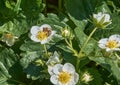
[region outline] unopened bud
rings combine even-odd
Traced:
[[[43,66],[44,65],[44,61],[40,60],[42,59],[37,59],[35,62],[36,65],[39,66]]]

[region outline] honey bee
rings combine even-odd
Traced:
[[[46,27],[47,28],[43,28],[43,32],[45,32],[48,37],[51,33],[51,30]]]

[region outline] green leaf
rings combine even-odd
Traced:
[[[21,5],[22,10],[24,15],[29,19],[28,21],[32,19],[32,20],[37,19],[39,15],[43,10],[45,6],[42,2],[42,0],[32,0],[26,1],[28,0],[22,0]]]
[[[118,83],[120,83],[120,76],[119,78],[120,74],[120,69],[118,65],[118,61],[114,60],[111,59],[111,58],[97,57],[89,57],[91,61],[92,60],[96,62],[100,65],[106,69],[110,72],[112,72],[113,76],[115,76],[116,80],[117,78]]]
[[[23,67],[23,68],[27,68],[31,62],[32,63],[37,57],[38,59],[41,55],[41,52],[39,51],[35,51],[29,52],[29,51],[25,53],[21,53],[22,58],[21,58],[20,62]]]
[[[17,1],[13,0],[1,0],[0,3],[1,1],[0,6],[0,18],[1,20],[0,24],[3,24],[9,21],[18,16],[19,16],[19,14],[21,10],[20,6],[21,2],[21,0],[15,0]]]
[[[46,73],[42,70],[44,70],[42,66],[37,66],[34,61],[39,58],[42,57],[43,53],[42,55],[42,51],[35,51],[29,52],[29,51],[25,53],[22,53],[21,56],[23,57],[20,61],[21,64],[25,73],[27,74],[27,78],[32,78],[30,79],[35,80],[41,78],[42,79],[46,77],[42,75],[46,75]]]
[[[10,21],[1,26],[0,27],[0,32],[4,33],[5,32],[12,33],[13,35],[18,37],[22,34],[26,33],[28,31],[27,24],[26,20],[24,19],[15,19],[12,21]],[[23,29],[24,29],[24,30],[23,31]]]
[[[84,30],[88,22],[86,21],[88,20],[78,20],[74,18],[74,17],[69,14],[70,19],[74,22],[75,25],[79,27],[83,30]]]
[[[1,61],[0,63],[0,71],[1,69],[0,74],[0,83],[2,83],[6,81],[10,78],[12,77],[10,76],[8,70],[7,69]]]
[[[41,26],[43,24],[48,24],[52,26],[53,29],[57,31],[58,34],[59,32],[62,28],[66,26],[66,24],[59,19],[57,15],[52,13],[48,13],[46,18],[40,19],[39,21]]]
[[[72,51],[68,48],[69,47],[62,44],[57,45],[55,46],[61,49],[66,52],[72,53]]]
[[[85,20],[85,24],[86,22],[85,18],[86,19],[90,17],[90,15],[92,15],[96,8],[98,6],[102,4],[102,1],[100,0],[91,0],[93,1],[89,0],[73,0],[75,1],[71,0],[65,0],[65,7],[67,10],[68,15],[69,15],[71,20],[73,21],[75,25],[80,26],[81,24],[81,20]]]
[[[20,50],[25,51],[36,51],[41,50],[42,52],[43,48],[43,44],[42,46],[40,43],[38,43],[31,41],[25,41],[25,43],[21,45]]]
[[[96,13],[99,12],[107,13],[111,14],[111,10],[110,9],[105,1],[103,1],[101,5],[97,6],[95,9]]]
[[[44,68],[40,66],[36,66],[36,65],[32,63],[30,64],[29,65],[26,69],[23,70],[27,73],[27,78],[31,78],[33,80],[41,79],[41,80],[48,77],[48,76],[44,71],[43,72]]]
[[[75,31],[75,34],[77,38],[79,45],[80,49],[81,48],[87,39],[88,37],[83,31],[81,28],[77,27],[76,27],[74,31]],[[90,39],[84,50],[83,50],[86,55],[91,54],[89,53],[93,52],[97,45],[96,41],[94,39]]]
[[[71,53],[67,52],[61,52],[63,55],[63,59],[67,62],[72,63],[75,67],[76,65],[77,59],[78,58]]]
[[[7,82],[8,79],[12,77],[9,73],[9,70],[17,61],[18,60],[16,55],[14,54],[13,50],[9,49],[0,49],[1,53],[0,51],[0,84],[6,82]]]
[[[15,11],[19,11],[20,9],[21,0],[17,0],[16,2],[12,0],[11,1],[7,0],[5,2],[5,6],[10,9]]]

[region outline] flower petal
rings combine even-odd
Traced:
[[[55,57],[59,58],[59,53],[58,55],[57,51],[55,51],[52,58],[57,58]]]
[[[104,38],[100,40],[97,42],[100,44],[106,44],[108,42],[108,38]]]
[[[103,49],[106,49],[107,48],[105,44],[99,44],[98,46]]]
[[[41,44],[45,44],[49,42],[51,40],[47,39],[45,39],[41,41]]]
[[[70,73],[74,73],[75,71],[75,69],[73,65],[69,63],[65,63],[63,67],[63,71],[69,72]]]
[[[31,35],[30,39],[31,37],[31,41],[32,40],[36,42],[40,42],[40,40],[36,38],[36,36],[35,35]]]
[[[104,22],[109,22],[110,20],[110,15],[108,14],[104,14],[105,18]]]
[[[98,22],[102,19],[103,15],[102,12],[97,13],[99,14],[93,14],[93,16],[97,21]]]
[[[43,28],[47,28],[51,30],[52,29],[50,25],[46,24],[44,24],[40,26],[40,30],[43,30]]]
[[[107,41],[108,43],[108,38],[104,38],[98,41],[99,45],[98,46],[103,49],[104,49],[108,48],[106,46]]]
[[[75,85],[77,84],[73,81],[71,81],[66,85]]]
[[[120,48],[116,48],[113,50],[119,51],[120,49]]]
[[[41,41],[41,45],[42,44],[48,43],[51,39],[53,37],[49,36],[48,38]]]
[[[33,35],[35,35],[39,32],[37,31],[40,31],[40,27],[38,26],[32,26],[31,31],[30,29],[30,33]]]
[[[77,83],[79,79],[79,77],[78,73],[74,73],[74,82]]]
[[[55,74],[53,72],[53,67],[52,66],[48,66],[48,73],[51,75]]]
[[[56,34],[56,31],[52,31],[51,33],[51,37],[52,36]]]
[[[50,59],[57,63],[59,63],[60,62],[58,53],[55,51],[53,55],[53,57],[52,55]]]
[[[58,81],[57,75],[52,75],[50,79],[50,80],[53,84],[57,85]]]
[[[53,67],[53,71],[55,74],[59,74],[62,70],[63,65],[61,64],[57,64]]]
[[[15,39],[14,41],[14,37],[13,39],[7,39],[6,42],[7,45],[10,46],[14,45]]]
[[[119,42],[120,40],[120,35],[116,34],[115,35],[111,35],[109,38],[109,40],[115,40]]]
[[[107,53],[108,52],[112,52],[113,50],[114,49],[106,48]]]
[[[52,57],[51,55],[50,57],[46,64],[49,65],[53,65],[60,62],[59,56],[57,52],[55,51]]]

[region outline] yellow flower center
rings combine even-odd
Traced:
[[[41,31],[38,32],[36,37],[38,38],[36,39],[42,40],[46,39],[48,37],[45,32]]]
[[[47,37],[51,34],[51,30],[50,30],[47,28],[43,28],[43,31],[40,31],[38,32],[36,37],[38,38],[36,39],[42,40],[47,39],[45,38],[49,38]]]
[[[113,48],[117,48],[118,46],[118,42],[114,40],[110,40],[112,41],[108,41],[106,45],[108,47],[112,49]]]
[[[13,35],[9,33],[4,36],[7,38],[13,38]]]
[[[67,73],[69,72],[62,72],[64,71],[60,72],[61,73],[57,76],[59,76],[58,80],[62,83],[65,84],[69,82],[71,78],[71,74]]]

